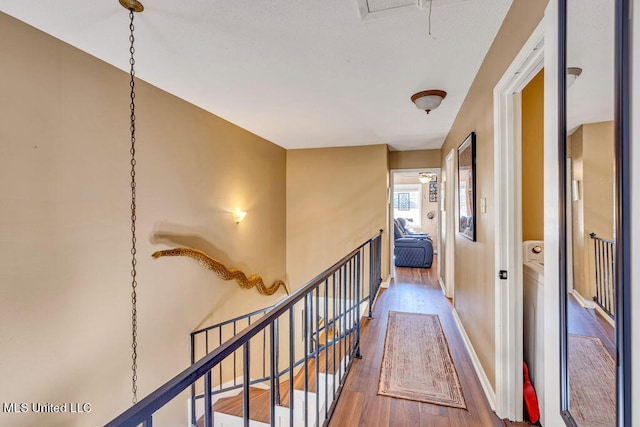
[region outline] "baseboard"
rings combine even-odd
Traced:
[[[595,304],[595,311],[597,311],[601,318],[608,323],[614,328],[615,328],[615,323],[614,319],[605,312],[599,305]]]
[[[438,277],[438,281],[441,287],[442,291],[445,296],[447,295],[446,290],[446,286],[441,277]]]
[[[489,404],[492,410],[495,411],[495,404],[496,398],[495,393],[487,376],[481,364],[473,346],[455,309],[452,309],[453,317],[466,349],[471,359],[472,364],[475,370]]]
[[[392,277],[390,274],[387,279],[384,281],[382,281],[380,287],[383,288],[389,288]]]
[[[583,308],[594,309],[598,306],[597,305],[594,301],[586,299],[576,290],[574,288],[573,290],[569,292],[574,296],[577,301]]]

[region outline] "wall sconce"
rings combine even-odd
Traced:
[[[576,201],[581,200],[581,181],[579,180],[572,180],[572,201]]]
[[[427,115],[432,110],[438,107],[447,94],[445,91],[439,90],[428,90],[426,91],[419,92],[411,96],[411,101],[415,104],[418,109],[426,111]]]
[[[231,212],[233,219],[236,224],[238,224],[243,221],[247,214],[247,212],[245,211],[234,211],[232,212]]]

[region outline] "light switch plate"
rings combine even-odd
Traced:
[[[480,202],[480,209],[483,214],[487,212],[486,199],[486,197],[481,197]]]

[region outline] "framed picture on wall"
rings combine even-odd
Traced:
[[[476,210],[475,185],[476,181],[475,148],[475,133],[471,132],[458,148],[458,203],[459,207],[458,228],[459,233],[470,240],[476,241]]]
[[[432,182],[429,183],[429,202],[437,202],[438,188],[436,183],[432,181]]]

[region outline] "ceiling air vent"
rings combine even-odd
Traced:
[[[432,4],[430,5],[430,0],[357,0],[358,5],[362,20],[383,17],[407,12],[416,11],[427,8],[431,6],[434,8],[444,5],[469,1],[470,0],[431,0]]]

